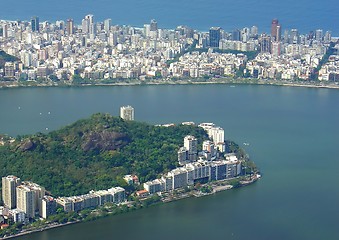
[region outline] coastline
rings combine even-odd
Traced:
[[[78,84],[45,84],[35,84],[33,81],[31,85],[19,84],[17,82],[10,84],[0,84],[0,89],[25,88],[46,87],[44,88],[55,87],[64,88],[75,87],[112,86],[137,86],[160,85],[204,85],[219,84],[235,86],[236,85],[263,85],[289,87],[299,87],[314,88],[335,89],[339,89],[339,84],[335,83],[313,82],[295,82],[289,81],[271,80],[235,79],[231,79],[219,78],[217,79],[213,79],[206,81],[198,81],[193,79],[172,81],[168,80],[154,80],[146,82],[137,80],[129,82],[105,83],[100,82],[96,83]]]
[[[135,201],[131,202],[127,202],[120,205],[121,206],[125,205],[129,207],[130,211],[134,211],[139,209],[146,208],[153,205],[164,204],[171,202],[178,201],[184,199],[195,197],[196,198],[207,196],[219,193],[227,190],[231,190],[231,189],[244,187],[250,185],[254,183],[262,177],[258,174],[254,174],[249,180],[239,180],[240,185],[236,187],[228,184],[228,181],[233,180],[238,178],[223,180],[218,181],[212,184],[212,191],[207,193],[202,192],[197,190],[192,190],[188,192],[184,192],[179,194],[175,196],[173,193],[166,196],[161,197],[160,201],[145,206],[143,205],[139,208],[133,208],[133,204]],[[79,223],[85,222],[87,221],[83,219],[64,223],[59,223],[53,222],[41,227],[37,227],[36,229],[24,230],[12,235],[2,237],[1,239],[14,239],[21,236],[27,235],[52,229],[66,226]],[[111,212],[106,215],[100,216],[97,218],[88,221],[94,221],[97,219],[103,218],[109,216],[113,216],[117,214]],[[141,202],[150,198],[146,197],[147,198],[140,199]],[[203,185],[209,185],[208,183]],[[96,209],[92,210],[95,212]],[[118,214],[125,213],[123,212]]]
[[[31,230],[20,232],[16,234],[8,236],[6,236],[0,239],[11,239],[26,235],[32,234],[37,232],[41,232],[47,230],[61,227],[78,223],[82,222],[80,221],[75,221],[71,222],[63,223],[52,224],[45,226],[44,227]]]

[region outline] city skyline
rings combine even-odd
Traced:
[[[268,19],[264,26],[258,26],[255,22],[245,25],[240,26],[236,26],[233,28],[223,26],[223,22],[221,22],[211,25],[204,29],[198,28],[184,23],[180,23],[176,25],[169,26],[163,27],[158,27],[159,20],[151,17],[145,22],[141,22],[136,24],[120,23],[116,23],[112,21],[112,18],[108,17],[104,17],[95,15],[89,12],[83,16],[80,20],[76,21],[74,17],[70,16],[64,19],[61,18],[56,20],[42,19],[38,16],[32,16],[28,19],[16,19],[18,20],[10,19],[0,19],[0,22],[26,22],[31,24],[32,32],[36,31],[35,29],[39,30],[38,28],[38,24],[42,24],[44,25],[48,24],[63,25],[66,31],[71,27],[74,32],[74,27],[81,29],[86,29],[85,32],[88,32],[96,30],[95,24],[103,23],[105,27],[106,32],[108,30],[106,26],[115,26],[130,27],[140,29],[145,28],[145,24],[152,28],[151,32],[152,31],[160,29],[165,29],[172,30],[182,26],[190,28],[196,31],[203,32],[209,32],[213,29],[219,29],[226,32],[232,32],[246,28],[256,28],[259,34],[268,34],[275,37],[274,32],[275,30],[277,32],[280,38],[281,38],[283,34],[283,30],[287,30],[291,31],[299,29],[298,24],[291,26],[284,25],[284,21],[285,22],[289,20],[285,18],[278,18],[273,16],[271,20]],[[317,30],[321,30],[325,33],[326,32],[332,32],[336,29],[322,28],[314,26],[305,30],[299,31],[298,30],[299,34],[309,34]],[[338,35],[332,35],[339,38],[339,33]],[[90,24],[92,25],[92,29],[90,29]],[[273,28],[278,27],[278,30]],[[278,21],[275,24],[274,21]],[[152,26],[152,21],[154,25]],[[85,22],[89,21],[89,23]]]
[[[301,35],[297,28],[289,30],[283,28],[283,24],[277,19],[271,20],[271,34],[259,33],[258,27],[236,29],[229,33],[220,27],[211,27],[208,32],[200,32],[186,26],[179,26],[175,29],[160,29],[156,20],[152,19],[141,28],[113,25],[111,19],[107,19],[103,22],[96,22],[94,14],[86,14],[82,20],[81,25],[74,26],[74,20],[58,21],[52,24],[44,22],[37,26],[40,17],[32,17],[32,22],[11,22],[1,21],[2,30],[1,47],[6,53],[16,56],[21,61],[11,62],[6,62],[0,76],[6,79],[20,82],[30,80],[55,85],[59,80],[64,84],[80,84],[97,83],[101,81],[112,83],[122,79],[137,79],[141,81],[145,81],[150,79],[171,81],[177,78],[206,79],[223,77],[286,80],[319,80],[336,82],[339,78],[339,59],[336,55],[336,38],[332,38],[331,32],[318,29]]]

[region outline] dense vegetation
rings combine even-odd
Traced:
[[[87,119],[78,121],[71,125],[47,134],[39,133],[27,136],[18,136],[15,142],[6,144],[0,147],[0,175],[4,176],[12,174],[17,176],[24,180],[30,180],[43,186],[55,196],[63,196],[83,194],[92,189],[98,190],[118,186],[126,187],[126,183],[121,179],[124,174],[137,174],[142,182],[155,178],[161,174],[174,168],[177,164],[177,149],[183,145],[183,138],[187,135],[197,136],[199,147],[208,134],[202,129],[197,127],[180,125],[173,127],[160,127],[133,121],[125,121],[120,118],[113,117],[108,114],[96,114]]]

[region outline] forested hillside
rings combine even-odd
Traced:
[[[121,177],[127,174],[137,174],[142,182],[155,178],[160,174],[168,171],[177,166],[177,149],[183,145],[183,140],[186,135],[193,135],[198,138],[198,145],[201,146],[202,141],[208,138],[207,133],[200,127],[179,125],[172,127],[160,127],[133,121],[125,121],[117,117],[113,117],[108,114],[95,114],[88,119],[80,120],[59,130],[45,134],[39,133],[27,136],[20,136],[13,142],[0,147],[0,176],[15,175],[24,180],[30,180],[43,186],[55,196],[63,196],[83,194],[92,189],[105,189],[115,186],[126,186]]]

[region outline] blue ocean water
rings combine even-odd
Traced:
[[[107,18],[111,18],[113,23],[121,25],[143,26],[144,23],[148,23],[152,19],[157,19],[159,28],[174,28],[179,25],[187,25],[201,31],[206,31],[212,26],[219,26],[228,31],[230,31],[236,28],[249,27],[255,25],[259,27],[259,32],[269,32],[272,18],[278,18],[283,29],[297,28],[302,33],[307,33],[311,30],[320,29],[332,31],[332,36],[339,36],[339,5],[337,0],[283,0],[216,0],[212,1],[200,0],[183,1],[179,0],[135,0],[123,1],[101,0],[61,0],[57,1],[47,0],[36,0],[32,1],[22,0],[11,1],[7,0],[1,0],[0,15],[0,19],[17,20],[27,20],[36,15],[40,17],[41,21],[46,21],[65,20],[72,17],[79,24],[84,16],[89,13],[94,14],[96,21],[101,21]]]

